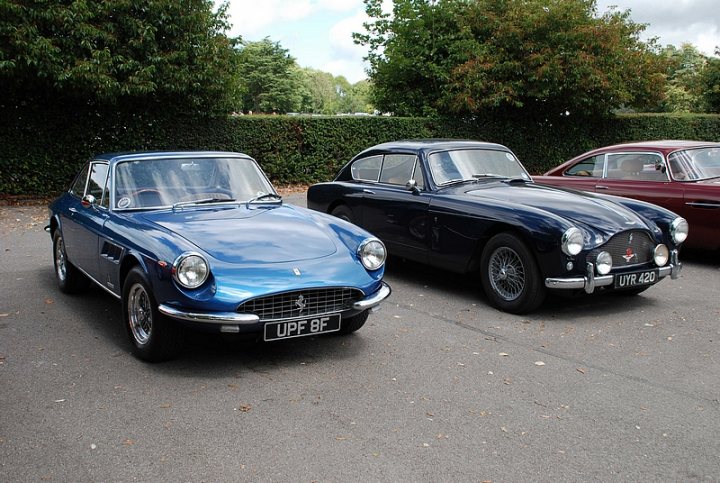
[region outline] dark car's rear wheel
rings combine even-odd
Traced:
[[[150,362],[157,362],[170,359],[176,356],[182,348],[184,337],[183,328],[178,324],[173,324],[171,320],[159,313],[157,306],[148,282],[144,273],[139,267],[135,267],[129,272],[123,287],[123,318],[130,340],[133,345],[133,352],[138,358]]]
[[[345,205],[339,205],[332,210],[331,214],[334,216],[349,222],[353,224],[353,218],[351,210]]]
[[[55,272],[57,283],[60,290],[65,293],[76,293],[88,287],[89,282],[88,278],[73,265],[68,260],[65,248],[64,239],[58,228],[53,235],[53,256]]]
[[[346,318],[342,318],[341,328],[339,332],[341,334],[348,334],[356,331],[363,327],[369,315],[369,310],[365,310],[365,311],[353,316]]]
[[[523,242],[517,236],[507,233],[502,233],[493,237],[486,246],[483,253],[481,267],[481,279],[483,287],[492,305],[504,311],[519,314],[529,312],[541,305],[545,297],[546,293],[536,262],[531,252]]]

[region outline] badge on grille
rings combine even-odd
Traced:
[[[307,302],[304,296],[300,294],[295,302],[295,306],[301,311],[306,308]]]
[[[626,263],[630,263],[636,256],[630,247],[628,247],[626,251],[626,254],[622,256],[625,259]]]

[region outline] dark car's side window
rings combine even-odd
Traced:
[[[352,166],[351,170],[353,179],[378,182],[383,157],[380,155],[378,156],[372,156],[355,161]]]
[[[87,182],[90,165],[86,164],[82,170],[78,174],[70,188],[69,192],[73,195],[79,198],[83,197],[85,193],[85,189]]]
[[[597,178],[601,178],[603,174],[604,160],[604,155],[600,154],[583,160],[566,170],[564,174],[568,176],[580,176]]]
[[[381,182],[399,185],[405,185],[413,177],[413,173],[416,162],[416,156],[405,154],[393,154],[385,156],[380,177]]]

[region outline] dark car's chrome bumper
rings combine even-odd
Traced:
[[[586,268],[586,275],[582,277],[556,278],[545,278],[545,287],[553,289],[584,289],[587,294],[593,293],[596,287],[601,287],[614,284],[615,278],[613,274],[599,276],[595,274],[595,266],[591,263],[587,263]],[[677,250],[673,250],[670,257],[670,261],[668,265],[658,268],[658,281],[668,275],[673,279],[677,279],[683,266],[678,259],[678,254]]]
[[[159,312],[167,316],[180,320],[204,324],[219,325],[222,332],[239,332],[239,326],[247,326],[262,323],[256,314],[229,312],[216,312],[186,311],[170,306],[162,304],[158,308]],[[351,308],[355,311],[362,311],[375,308],[391,294],[390,286],[384,282],[382,282],[380,289],[365,298],[354,303]]]

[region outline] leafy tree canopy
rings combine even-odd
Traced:
[[[283,113],[299,111],[303,100],[308,95],[303,84],[302,73],[295,60],[278,42],[272,42],[268,37],[263,40],[255,42],[244,42],[241,48],[239,56],[238,74],[242,100],[242,109],[247,112],[260,113]]]
[[[365,0],[366,12],[373,21],[366,24],[366,33],[354,35],[356,42],[369,47],[370,77],[374,84],[374,99],[379,109],[405,115],[432,114],[520,113],[539,118],[550,118],[567,115],[605,115],[620,107],[642,107],[657,103],[663,94],[664,64],[654,51],[654,42],[644,43],[638,39],[645,26],[630,21],[629,12],[611,11],[599,16],[593,0],[394,0],[392,16],[382,11],[382,0]]]
[[[235,56],[234,41],[225,35],[228,26],[225,4],[215,13],[213,0],[38,0],[0,1],[0,81],[6,98],[39,102],[61,99],[106,103],[151,98],[176,107],[227,110],[235,103],[236,85],[232,75]]]

